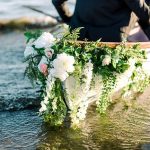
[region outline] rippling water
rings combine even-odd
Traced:
[[[24,78],[25,63],[23,63],[23,53],[25,46],[25,41],[22,31],[21,34],[18,30],[18,32],[2,33],[0,33],[0,111],[2,110],[19,109],[28,107],[32,107],[34,105],[38,105],[39,103],[37,89],[33,89],[33,88],[27,79]]]
[[[34,150],[37,144],[40,140],[40,138],[38,137],[41,131],[41,121],[37,115],[36,112],[28,110],[24,110],[26,111],[7,112],[0,112],[0,121],[1,119],[0,126],[0,150]]]
[[[74,130],[62,128],[53,128],[49,127],[45,124],[43,124],[41,119],[37,115],[36,110],[28,110],[12,112],[1,112],[0,115],[1,124],[0,133],[0,150],[35,150],[33,149],[41,150],[95,150],[150,150],[150,108],[147,106],[143,108],[138,106],[135,108],[130,108],[125,111],[120,108],[122,107],[116,105],[113,110],[109,111],[106,116],[99,116],[95,111],[94,106],[89,109],[87,119],[83,122],[78,130]],[[144,105],[149,104],[146,101]]]

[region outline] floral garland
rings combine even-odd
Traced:
[[[144,50],[140,49],[139,45],[134,45],[133,47],[127,48],[123,42],[115,48],[111,48],[106,45],[99,46],[99,41],[95,42],[83,43],[76,42],[79,36],[79,32],[80,28],[79,28],[72,31],[71,33],[68,31],[64,33],[61,39],[54,38],[53,34],[46,32],[42,33],[41,31],[31,32],[26,32],[25,35],[27,39],[27,44],[26,48],[24,52],[25,60],[28,64],[26,68],[25,73],[28,77],[31,80],[32,84],[37,83],[41,85],[42,92],[41,93],[42,98],[41,105],[39,112],[44,118],[44,120],[52,125],[58,125],[62,124],[65,118],[68,111],[72,112],[70,115],[73,122],[78,122],[86,117],[86,113],[88,105],[88,93],[90,89],[92,84],[94,83],[93,79],[95,75],[101,76],[103,84],[102,87],[102,92],[100,96],[99,100],[97,100],[97,109],[100,113],[104,113],[109,105],[111,101],[110,95],[117,83],[117,77],[121,74],[128,70],[131,66],[131,60],[134,61],[134,68],[142,68],[142,62],[146,59],[146,55]],[[84,91],[83,92],[84,95],[78,98],[79,102],[67,98],[67,89],[65,85],[66,82],[71,76],[79,79],[80,85],[83,86]],[[144,86],[148,85],[143,83]],[[131,80],[135,80],[132,77]]]

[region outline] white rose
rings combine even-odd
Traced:
[[[69,76],[67,72],[61,69],[51,69],[51,71],[50,72],[53,77],[58,78],[62,81],[62,82],[66,80],[68,76]]]
[[[54,36],[50,33],[46,32],[44,32],[34,43],[35,47],[38,48],[45,48],[50,46],[55,40]]]
[[[56,59],[53,61],[53,65],[55,69],[61,69],[69,73],[72,73],[74,70],[74,66],[73,66],[75,62],[75,60],[73,56],[70,56],[65,53],[61,53],[63,54],[58,54]]]
[[[109,55],[105,55],[105,57],[102,62],[102,66],[109,65],[111,62],[111,57]]]

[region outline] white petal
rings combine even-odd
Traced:
[[[35,47],[38,48],[45,48],[50,46],[55,40],[55,39],[52,34],[48,33],[49,32],[44,32],[34,43]]]
[[[34,49],[33,47],[29,46],[27,46],[24,52],[24,56],[25,58],[31,55],[36,55],[37,53]]]

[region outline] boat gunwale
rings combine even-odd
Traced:
[[[125,44],[124,42],[125,46],[129,47],[133,46],[137,44],[139,44],[142,49],[146,49],[150,48],[150,42],[125,42]],[[122,43],[120,42],[99,42],[98,46],[100,47],[103,46],[107,45],[108,46],[112,48],[114,48]],[[79,41],[76,43],[83,44],[90,43],[88,42],[82,41]]]

